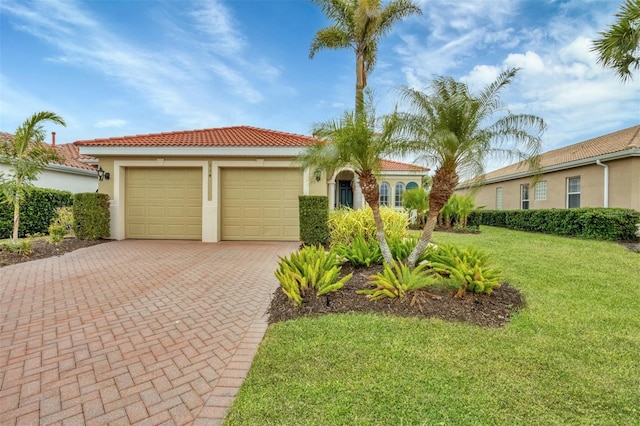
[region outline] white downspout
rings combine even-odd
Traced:
[[[598,166],[604,167],[604,206],[605,208],[609,207],[609,166],[605,164],[603,164],[599,159],[595,161]]]

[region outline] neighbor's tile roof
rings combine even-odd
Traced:
[[[390,160],[382,159],[381,162],[381,169],[384,171],[418,171],[427,172],[431,169],[414,165]]]
[[[93,164],[88,164],[80,160],[84,160],[97,162],[97,159],[86,155],[80,155],[78,147],[72,144],[64,144],[60,145],[57,145],[54,147],[60,156],[64,158],[64,165],[88,170],[97,170],[97,165]]]
[[[230,127],[172,132],[164,133],[117,137],[91,140],[84,140],[73,143],[79,146],[120,146],[143,147],[302,147],[312,145],[316,139],[306,136],[246,126]]]
[[[78,147],[71,144],[62,144],[54,147],[58,153],[64,160],[63,165],[88,170],[96,170],[97,166],[85,163],[79,160],[98,161],[95,158],[84,155],[80,155]],[[0,132],[0,139],[12,139],[13,135],[6,132]],[[44,143],[51,148],[52,145]]]
[[[546,152],[540,155],[540,166],[543,168],[561,165],[566,163],[593,158],[595,159],[601,156],[631,149],[640,149],[640,125],[625,129],[578,143],[561,148]],[[527,166],[522,163],[516,163],[494,171],[489,173],[484,176],[485,180],[495,179],[527,171]]]

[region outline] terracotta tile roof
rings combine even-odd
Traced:
[[[93,164],[88,164],[80,160],[85,160],[93,162],[97,162],[97,159],[86,155],[81,155],[79,152],[79,147],[72,144],[63,144],[61,145],[57,145],[54,147],[60,156],[64,158],[64,165],[71,167],[74,167],[87,170],[97,170],[97,165]]]
[[[302,147],[311,145],[316,141],[312,137],[246,126],[230,127],[172,132],[89,140],[77,141],[73,144],[80,146],[124,146],[147,147]]]
[[[542,168],[557,166],[575,161],[584,160],[591,158],[596,158],[605,155],[632,149],[640,149],[640,125],[625,129],[568,146],[546,152],[540,155],[540,164]],[[528,171],[527,166],[522,163],[516,163],[494,171],[489,173],[484,176],[485,180],[495,179]]]
[[[381,161],[381,167],[382,171],[418,171],[427,172],[431,169],[410,164],[394,161],[383,159]]]
[[[97,166],[89,164],[80,161],[78,160],[97,161],[97,159],[84,155],[80,155],[78,147],[71,144],[62,144],[54,147],[58,153],[64,160],[63,165],[88,170],[96,170]],[[14,135],[6,132],[0,132],[0,139],[12,139]],[[51,147],[52,145],[44,143],[45,145]]]

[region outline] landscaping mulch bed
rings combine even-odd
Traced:
[[[0,251],[0,267],[2,267],[33,260],[56,256],[60,256],[66,253],[82,248],[92,246],[111,241],[109,240],[100,240],[92,241],[82,240],[75,238],[65,238],[60,244],[56,245],[51,244],[43,239],[37,239],[32,241],[33,252],[28,256],[24,256],[17,253],[13,253],[6,251]]]
[[[356,294],[357,290],[371,288],[367,277],[382,271],[382,266],[378,265],[367,268],[354,268],[350,265],[343,265],[342,274],[354,273],[352,279],[341,289],[325,296],[317,297],[313,295],[306,297],[301,306],[296,308],[279,287],[276,291],[269,309],[269,324],[306,316],[315,316],[332,313],[363,312],[386,314],[407,317],[438,318],[449,321],[464,321],[488,327],[499,327],[508,323],[513,313],[524,306],[524,299],[517,289],[505,283],[489,295],[468,293],[462,298],[453,298],[454,292],[448,289],[428,289],[428,291],[416,291],[403,298],[369,301],[365,295]]]

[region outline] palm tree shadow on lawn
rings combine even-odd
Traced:
[[[437,318],[447,321],[456,321],[467,322],[487,327],[499,327],[508,323],[512,315],[525,306],[524,298],[519,291],[507,283],[503,283],[489,295],[468,293],[462,298],[453,298],[454,292],[447,289],[432,289],[415,291],[402,298],[369,301],[367,297],[356,293],[356,291],[370,287],[368,277],[382,271],[382,266],[376,265],[369,267],[355,268],[348,264],[342,267],[342,276],[353,271],[353,276],[342,289],[324,296],[306,295],[300,307],[295,307],[279,287],[275,292],[269,310],[269,324],[308,316],[310,317],[333,313],[343,313],[354,312],[424,318]]]

